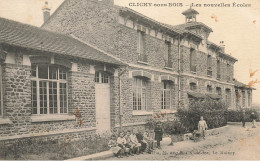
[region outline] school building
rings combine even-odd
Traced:
[[[93,134],[109,132],[120,127],[143,127],[147,119],[153,118],[162,113],[166,115],[162,119],[173,118],[177,108],[187,108],[191,99],[202,99],[207,97],[224,102],[229,109],[251,108],[252,104],[252,88],[233,79],[234,71],[234,64],[237,59],[225,53],[225,47],[223,42],[219,45],[208,40],[209,34],[213,32],[211,28],[202,22],[197,22],[196,17],[199,13],[191,8],[183,12],[185,23],[175,26],[156,21],[131,9],[114,5],[113,0],[65,0],[51,16],[47,1],[43,7],[44,23],[40,28],[1,18],[0,19],[0,72],[0,94],[0,141],[8,141],[18,139],[41,139],[39,140],[63,139],[68,136],[73,139],[83,139]]]

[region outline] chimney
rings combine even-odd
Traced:
[[[222,52],[225,53],[225,46],[224,41],[220,41],[220,47]]]
[[[42,9],[43,13],[43,18],[45,23],[49,18],[50,16],[50,10],[51,10],[48,5],[48,1],[45,1],[45,3]]]

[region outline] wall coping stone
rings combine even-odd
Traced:
[[[122,127],[133,126],[144,125],[147,123],[145,122],[140,122],[136,123],[132,123],[122,124]],[[121,126],[118,124],[114,126],[117,127],[117,128]]]
[[[137,63],[147,65],[149,65],[149,63],[141,61],[137,61]]]
[[[208,80],[223,84],[234,86],[234,84],[226,82],[220,81],[211,77],[212,78],[208,77],[200,76],[192,74],[187,73],[183,73],[180,75],[185,76],[187,76],[195,78],[200,78],[201,79]]]
[[[173,71],[171,71],[164,69],[159,69],[154,67],[148,66],[144,66],[136,64],[129,63],[127,64],[131,67],[139,68],[140,69],[144,69],[152,71],[160,72],[165,73],[176,75],[178,75],[178,73]]]
[[[169,109],[163,109],[159,112],[169,114],[173,113],[177,113],[177,110]]]
[[[0,117],[0,125],[9,124],[13,124],[13,122],[8,118],[4,118]]]
[[[67,114],[56,114],[52,115],[35,115],[31,116],[32,122],[42,122],[55,121],[59,121],[70,120],[74,120],[76,119],[75,115],[71,115],[71,116]]]
[[[153,112],[151,111],[139,111],[133,110],[132,113],[132,115],[140,116],[143,115],[153,115]]]
[[[49,132],[33,133],[20,135],[8,136],[4,137],[0,137],[0,141],[9,140],[18,139],[34,137],[41,137],[54,135],[58,135],[72,133],[82,132],[87,131],[91,131],[96,130],[96,127],[91,127],[89,128],[72,129],[69,129],[57,131]]]

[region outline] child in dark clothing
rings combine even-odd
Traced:
[[[143,134],[141,132],[137,132],[139,133],[136,133],[136,136],[138,141],[141,145],[141,150],[140,148],[141,152],[144,152],[145,151],[147,147],[147,143],[144,139]]]
[[[154,129],[155,135],[155,139],[157,142],[157,147],[159,150],[160,148],[161,150],[160,141],[162,141],[163,132],[161,122],[157,122],[157,123]]]

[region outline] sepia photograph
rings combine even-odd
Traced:
[[[260,0],[254,0],[0,0],[0,160],[260,160],[260,27]]]

